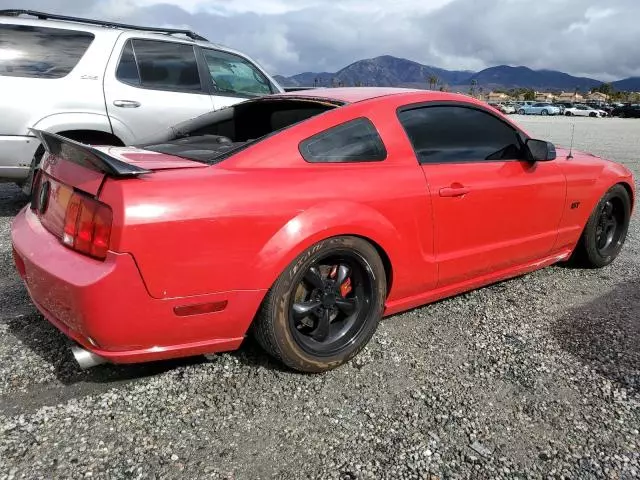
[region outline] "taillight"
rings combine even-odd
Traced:
[[[112,211],[108,206],[91,198],[74,192],[67,205],[62,240],[63,244],[79,252],[98,259],[105,259],[108,250],[112,224]]]

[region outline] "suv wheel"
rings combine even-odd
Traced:
[[[35,172],[39,165],[41,161],[45,151],[44,147],[41,145],[39,145],[34,154],[32,158],[31,164],[29,173],[26,179],[19,185],[23,193],[28,196],[31,196]]]

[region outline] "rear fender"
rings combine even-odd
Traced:
[[[373,242],[383,249],[389,258],[391,265],[396,265],[402,243],[400,235],[388,219],[376,210],[366,205],[345,201],[336,201],[315,206],[302,212],[287,222],[265,245],[258,255],[257,271],[265,288],[269,288],[293,260],[313,245],[327,238],[344,235],[360,236]]]
[[[108,117],[105,114],[73,112],[75,113],[64,113],[54,114],[44,117],[34,124],[32,128],[45,131],[56,133],[75,130],[91,130],[110,134],[114,134]],[[117,132],[116,135],[125,143],[127,138],[123,138],[118,134],[122,132]]]

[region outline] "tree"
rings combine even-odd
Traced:
[[[535,99],[535,94],[534,90],[530,89],[526,90],[525,90],[523,94],[523,97],[525,101],[534,101]]]
[[[427,79],[429,85],[429,89],[433,90],[437,84],[438,84],[439,80],[437,76],[433,74],[430,74]]]
[[[475,88],[477,85],[477,81],[476,79],[472,79],[471,82],[471,86],[469,90],[469,94],[472,96],[475,96]]]
[[[613,93],[613,88],[611,84],[609,83],[603,83],[599,85],[599,86],[592,89],[591,92],[599,92],[609,96]]]

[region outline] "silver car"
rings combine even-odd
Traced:
[[[518,113],[525,115],[560,115],[560,108],[551,104],[543,102],[538,102],[530,105],[524,105],[519,108]]]
[[[140,142],[154,133],[207,112],[229,106],[251,97],[283,92],[283,88],[251,58],[236,50],[211,43],[195,33],[185,30],[142,27],[26,11],[2,10],[0,14],[0,159],[0,181],[12,181],[23,185],[26,193],[30,190],[31,173],[39,161],[43,150],[36,138],[30,134],[30,128],[50,131],[84,143],[108,145],[128,145]]]

